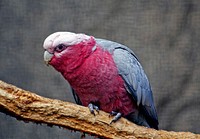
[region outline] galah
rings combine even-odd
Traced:
[[[45,40],[43,46],[45,50],[44,55],[44,61],[48,64],[54,67],[57,71],[61,73],[71,86],[76,103],[88,107],[91,113],[95,114],[95,111],[99,111],[99,109],[109,113],[114,116],[111,122],[115,122],[122,116],[139,125],[148,127],[158,129],[158,120],[153,98],[152,91],[147,77],[138,59],[132,50],[124,45],[111,41],[103,39],[100,39],[80,33],[62,32],[57,32],[48,36]]]

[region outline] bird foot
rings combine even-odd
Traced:
[[[94,111],[96,110],[98,114],[99,112],[99,107],[91,103],[89,103],[88,107],[91,113],[95,116],[95,112]]]
[[[118,120],[122,117],[122,113],[117,112],[113,111],[110,113],[110,116],[114,116],[115,117],[111,120],[110,124],[112,124],[112,123],[117,121]]]

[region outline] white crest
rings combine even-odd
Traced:
[[[43,45],[44,49],[49,50],[47,51],[53,52],[54,48],[60,44],[63,44],[67,46],[72,45],[78,44],[79,43],[84,40],[86,40],[90,38],[91,37],[84,34],[77,34],[69,32],[57,32],[55,33],[54,33],[48,36],[45,40]]]

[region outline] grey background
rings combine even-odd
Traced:
[[[49,1],[42,0],[38,1],[34,0],[0,0],[0,80],[13,84],[24,89],[32,91],[42,96],[74,102],[71,94],[68,89],[68,85],[61,75],[52,68],[44,65],[43,58],[43,50],[42,45],[45,38],[50,34],[56,31],[62,31],[81,32],[98,37],[116,41],[128,46],[136,53],[148,76],[154,93],[154,97],[160,124],[159,129],[179,131],[188,131],[200,133],[200,96],[199,92],[200,88],[200,38],[200,2],[197,0],[170,0],[151,1],[145,0],[129,0],[125,1],[119,0],[83,0],[62,0],[58,1],[48,0]],[[49,139],[80,138],[81,134],[70,131],[66,129],[55,127],[49,127],[45,125],[38,125],[31,123],[25,123],[0,112],[0,139],[24,139],[28,138]]]

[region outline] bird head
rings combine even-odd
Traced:
[[[65,67],[66,68],[69,70],[76,66],[78,63],[81,64],[81,60],[85,57],[87,57],[93,50],[94,45],[95,47],[95,42],[94,37],[83,34],[79,34],[68,32],[57,32],[50,35],[46,38],[44,42],[43,47],[45,49],[44,56],[44,60],[48,65],[52,65],[54,68],[61,72],[62,69],[63,71]]]

